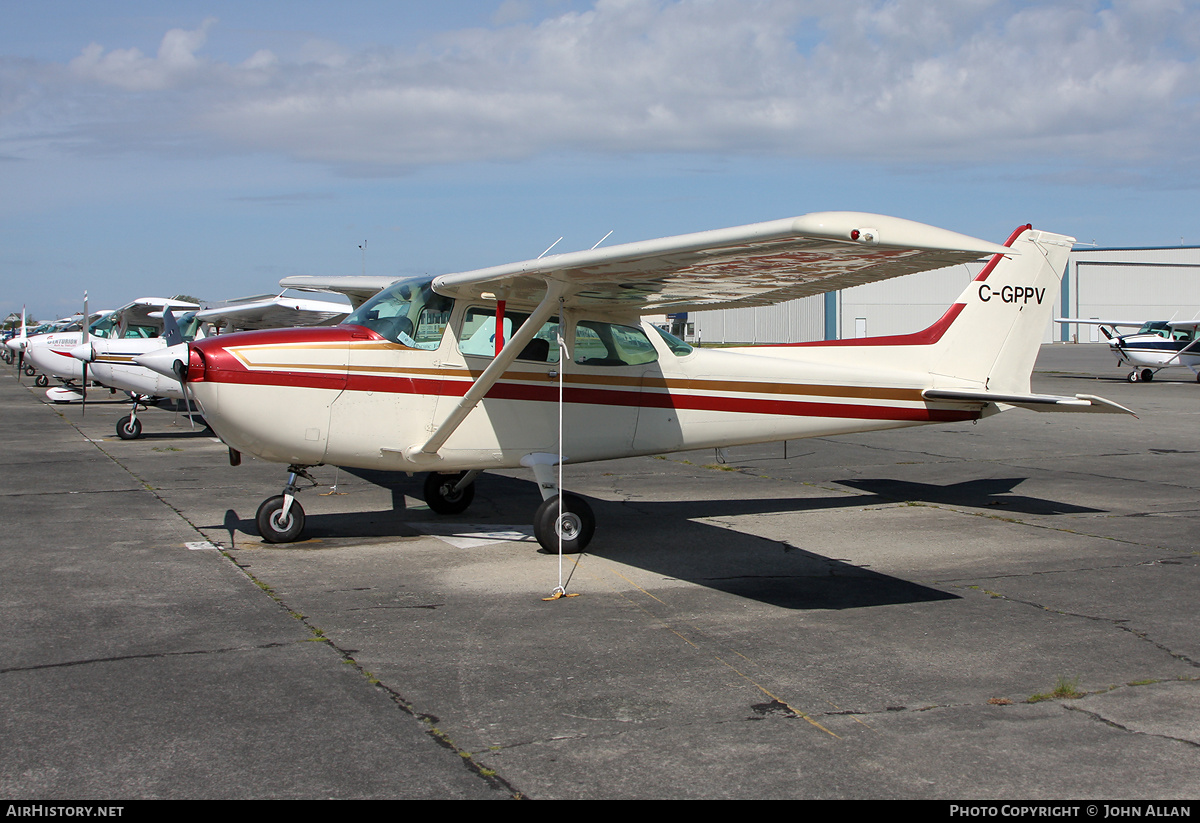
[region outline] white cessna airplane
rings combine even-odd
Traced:
[[[1119,366],[1128,365],[1133,368],[1126,378],[1131,383],[1152,381],[1157,372],[1165,368],[1178,367],[1190,368],[1200,383],[1200,338],[1197,334],[1200,320],[1133,321],[1068,318],[1056,318],[1055,323],[1097,326],[1105,336]],[[1119,328],[1137,328],[1135,333],[1122,335],[1117,333]]]
[[[154,320],[149,316],[151,312],[161,311],[163,305],[168,304],[178,310],[199,309],[196,303],[149,297],[135,300],[112,312],[101,312],[99,317],[91,322],[86,333],[87,339],[115,339],[127,341],[130,345],[145,345],[160,336],[162,327],[161,320]],[[56,376],[68,381],[83,380],[83,364],[71,356],[71,351],[83,341],[86,332],[81,330],[50,333],[29,338],[26,347],[26,356],[43,373]],[[61,396],[50,396],[52,400],[80,399],[69,392]],[[152,345],[162,346],[161,340]],[[147,341],[138,344],[132,341]]]
[[[261,535],[269,542],[295,541],[305,526],[296,480],[317,464],[428,473],[425,498],[435,513],[461,513],[470,502],[481,470],[528,467],[544,498],[534,517],[535,536],[546,550],[582,551],[593,535],[594,517],[583,499],[561,492],[561,464],[977,419],[1017,406],[1038,411],[1133,412],[1092,395],[1052,396],[1030,393],[1030,375],[1073,239],[1022,227],[1002,246],[910,221],[864,213],[832,212],[559,255],[473,271],[396,282],[357,308],[342,326],[224,335],[138,357],[138,362],[181,377],[237,463],[241,451],[290,466],[284,493],[265,499],[256,516]],[[711,307],[764,305],[990,256],[989,264],[939,321],[911,335],[715,350],[698,350],[642,321],[641,316]]]

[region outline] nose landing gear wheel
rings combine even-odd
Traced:
[[[534,519],[534,528],[535,536],[544,552],[557,554],[559,550],[559,537],[561,533],[563,554],[572,554],[582,552],[590,542],[595,530],[595,518],[589,506],[583,499],[571,494],[563,494],[563,514],[559,516],[558,496],[546,500],[539,506]]]
[[[256,523],[260,534],[264,541],[271,543],[287,543],[296,541],[304,529],[305,515],[298,501],[293,500],[286,517],[283,515],[284,499],[283,495],[277,495],[265,500],[260,506],[256,515]]]
[[[47,376],[43,374],[44,375],[38,375],[35,380],[35,385],[39,387],[43,387],[48,386],[49,381]]]
[[[118,436],[122,439],[127,440],[138,439],[142,433],[142,423],[131,415],[119,419],[116,425],[116,429]]]
[[[475,492],[474,482],[456,491],[455,486],[465,474],[449,474],[429,473],[424,484],[424,498],[430,509],[439,515],[454,515],[464,511],[471,505]]]

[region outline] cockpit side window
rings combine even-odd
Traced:
[[[465,313],[459,346],[462,354],[491,357],[495,356],[496,328],[496,311],[489,307],[469,307]],[[557,342],[558,318],[552,317],[546,321],[535,336],[517,356],[519,360],[556,364],[559,360],[559,350]],[[524,324],[529,317],[527,313],[505,311],[501,330],[503,341],[508,341]]]

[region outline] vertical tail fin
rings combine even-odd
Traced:
[[[1027,393],[1030,389],[1030,376],[1047,326],[1050,321],[1057,292],[1075,238],[1039,231],[1025,225],[1016,231],[1006,244],[1013,250],[1012,256],[996,255],[956,301],[957,316],[931,350],[930,370],[938,387],[972,387],[1000,393]]]

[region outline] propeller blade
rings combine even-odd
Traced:
[[[18,351],[18,379],[21,383],[24,367],[25,342],[26,334],[26,308],[24,305],[22,309],[20,334],[19,337],[20,341]]]
[[[187,377],[188,365],[183,360],[176,358],[171,368],[179,381],[191,429],[194,430],[195,428],[191,407],[191,399],[187,384]],[[190,360],[190,347],[184,350]],[[169,311],[165,316],[170,317]],[[178,335],[178,328],[174,329]]]
[[[89,360],[82,360],[81,400],[82,416],[86,416],[87,387],[88,381],[88,366]],[[88,319],[89,315],[88,298],[88,293],[85,289],[83,311],[83,318],[81,336],[81,344],[85,345],[89,344],[89,338]]]
[[[191,401],[187,385],[187,362],[176,357],[171,365],[171,369],[179,382],[191,430],[195,429],[191,408]],[[164,303],[163,310],[163,335],[168,349],[184,343],[182,334],[169,306]],[[184,347],[182,354],[190,360],[190,348]]]

